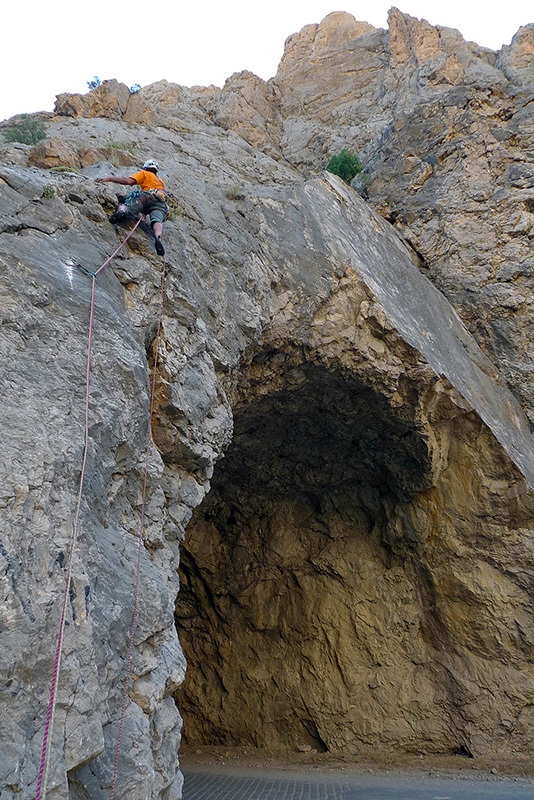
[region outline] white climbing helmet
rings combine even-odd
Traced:
[[[149,159],[144,163],[143,168],[144,169],[155,169],[157,172],[159,169],[159,165],[157,161],[153,159]]]

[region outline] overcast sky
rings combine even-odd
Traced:
[[[387,12],[393,3],[380,0],[220,0],[157,0],[153,2],[94,0],[81,4],[65,0],[30,0],[20,6],[15,2],[5,2],[2,11],[2,69],[0,100],[0,121],[18,113],[53,109],[56,95],[63,92],[87,92],[87,82],[97,75],[101,80],[115,78],[131,86],[136,83],[142,86],[163,79],[183,85],[221,85],[234,72],[248,69],[266,80],[274,75],[287,37],[307,24],[319,22],[331,11],[343,10],[377,27],[387,28]],[[502,0],[497,4],[490,0],[400,0],[395,5],[403,12],[432,23],[459,29],[465,38],[495,50],[508,43],[520,26],[534,22],[533,0]]]

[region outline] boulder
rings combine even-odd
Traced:
[[[54,167],[61,167],[77,169],[80,167],[80,160],[78,154],[67,144],[59,138],[55,137],[51,137],[36,144],[31,150],[29,154],[29,163],[34,166],[46,169]]]
[[[54,110],[57,115],[75,117],[103,117],[113,119],[121,119],[126,109],[130,96],[130,90],[126,85],[113,79],[104,81],[97,87],[86,94],[61,94],[57,96]]]

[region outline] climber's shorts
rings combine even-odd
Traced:
[[[152,225],[156,222],[164,223],[168,216],[168,211],[166,203],[161,203],[161,207],[153,207],[147,212],[145,209],[145,213],[149,217],[151,225]]]
[[[125,204],[130,212],[135,215],[138,214],[144,214],[149,220],[151,225],[157,222],[164,223],[168,216],[168,208],[166,202],[162,200],[154,193],[135,190],[125,198]]]

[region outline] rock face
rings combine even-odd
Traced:
[[[139,610],[116,793],[117,798],[179,800],[182,784],[177,756],[184,714],[186,741],[294,748],[301,744],[350,755],[391,750],[532,756],[534,443],[528,422],[532,393],[530,343],[531,234],[534,210],[532,25],[520,30],[510,46],[496,54],[393,9],[388,33],[337,13],[289,38],[277,77],[267,84],[248,72],[231,77],[223,88],[184,88],[161,81],[134,94],[112,80],[85,96],[62,95],[47,123],[48,138],[35,146],[0,144],[0,262],[3,448],[0,463],[3,517],[0,553],[0,691],[3,726],[0,766],[1,799],[34,797],[83,454],[91,277],[73,264],[97,271],[126,235],[106,221],[121,187],[94,183],[97,175],[128,172],[151,155],[159,160],[171,190],[162,336],[156,341],[161,265],[148,235],[139,228],[96,281],[96,309],[91,368],[87,463],[69,595],[48,785],[50,797],[83,800],[110,795],[134,600],[145,450],[149,441],[146,513],[139,573]],[[367,170],[356,191],[321,169],[341,146],[359,153]],[[149,431],[149,388],[158,348],[154,413]]]
[[[345,147],[359,154],[366,170],[365,192],[371,204],[397,228],[418,253],[436,285],[444,292],[484,350],[497,362],[509,383],[531,412],[533,396],[530,349],[532,317],[532,257],[534,178],[532,163],[532,99],[534,88],[534,24],[520,29],[510,45],[497,54],[464,41],[457,31],[431,26],[392,9],[388,34],[376,30],[361,34],[359,23],[353,22],[352,35],[343,47],[352,49],[345,69],[329,70],[339,57],[340,42],[320,33],[326,20],[310,35],[305,29],[289,43],[276,79],[284,115],[284,154],[294,163],[326,164],[329,154]],[[299,69],[307,76],[301,85]],[[333,90],[324,92],[325,82]]]
[[[478,755],[531,748],[525,683],[532,644],[516,648],[518,619],[527,620],[532,606],[530,578],[518,582],[508,574],[523,571],[522,560],[512,553],[517,545],[531,548],[532,495],[513,466],[507,467],[480,417],[485,417],[498,437],[498,427],[520,436],[508,450],[532,458],[532,442],[525,423],[520,431],[513,422],[522,418],[506,391],[494,385],[495,373],[439,293],[418,272],[392,235],[339,185],[308,184],[294,206],[299,209],[299,218],[292,219],[291,207],[268,213],[270,232],[288,225],[302,232],[294,250],[325,254],[335,265],[337,253],[343,253],[344,275],[320,306],[306,295],[312,285],[310,264],[303,284],[302,262],[285,279],[290,283],[261,339],[228,393],[234,413],[234,436],[223,461],[217,467],[207,499],[195,511],[182,547],[182,572],[185,577],[177,603],[178,628],[186,650],[190,676],[177,696],[185,716],[188,741],[294,748],[300,744],[347,755],[428,751]],[[495,427],[485,415],[492,408],[499,420]],[[484,519],[484,534],[474,521]]]

